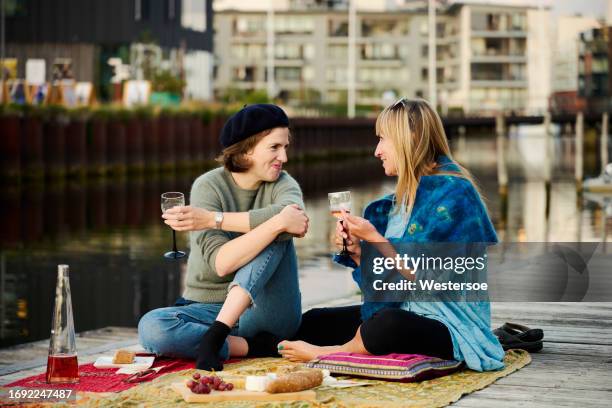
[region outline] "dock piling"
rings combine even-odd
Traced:
[[[609,124],[609,116],[608,112],[604,112],[602,115],[601,138],[600,143],[601,164],[601,168],[602,172],[604,171],[606,166],[609,162],[608,149],[608,144],[609,130],[608,132]]]

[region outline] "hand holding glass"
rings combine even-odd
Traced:
[[[342,210],[348,213],[352,212],[351,211],[351,196],[350,191],[339,192],[329,193],[328,196],[330,204],[330,210],[332,215],[340,220],[341,225],[343,225],[343,221],[341,220],[342,214]],[[347,247],[346,239],[343,238],[343,248],[341,252],[336,255],[343,256],[348,256],[352,254]]]
[[[185,206],[185,201],[184,194],[180,192],[166,192],[161,195],[161,205],[162,213],[173,207],[178,206]],[[173,238],[173,247],[172,251],[167,252],[164,254],[164,258],[175,259],[181,258],[185,256],[185,252],[177,250],[176,241],[176,231],[172,228]]]

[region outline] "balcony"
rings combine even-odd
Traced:
[[[470,83],[473,88],[477,87],[480,88],[527,88],[528,84],[526,79],[502,79],[478,80],[472,79]]]
[[[478,37],[479,38],[527,38],[527,31],[503,30],[478,30],[472,29],[470,34],[472,38]]]
[[[471,62],[478,63],[527,63],[527,56],[523,54],[519,54],[489,53],[485,54],[473,53],[472,55]]]

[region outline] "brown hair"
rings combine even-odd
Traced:
[[[250,169],[251,163],[246,156],[263,138],[271,133],[273,129],[267,129],[251,136],[239,142],[229,146],[222,150],[221,154],[215,159],[218,163],[222,164],[228,171],[238,173],[246,172]]]

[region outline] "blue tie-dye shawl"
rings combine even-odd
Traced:
[[[406,228],[402,236],[389,241],[394,242],[483,242],[494,243],[498,241],[496,233],[487,213],[486,209],[473,185],[467,179],[452,175],[433,175],[422,177],[417,190],[415,202]],[[363,320],[368,319],[377,311],[385,307],[399,307],[444,323],[450,331],[453,343],[455,360],[465,361],[469,368],[479,371],[485,371],[503,368],[504,351],[490,328],[490,302],[412,302],[401,303],[364,302],[361,309]],[[364,217],[369,220],[381,235],[385,234],[393,203],[394,195],[388,195],[369,204],[364,211]],[[335,261],[343,265],[354,268],[353,277],[357,284],[361,284],[361,270],[349,257],[335,257]],[[458,172],[459,168],[446,156],[440,156],[437,160],[441,172]]]

